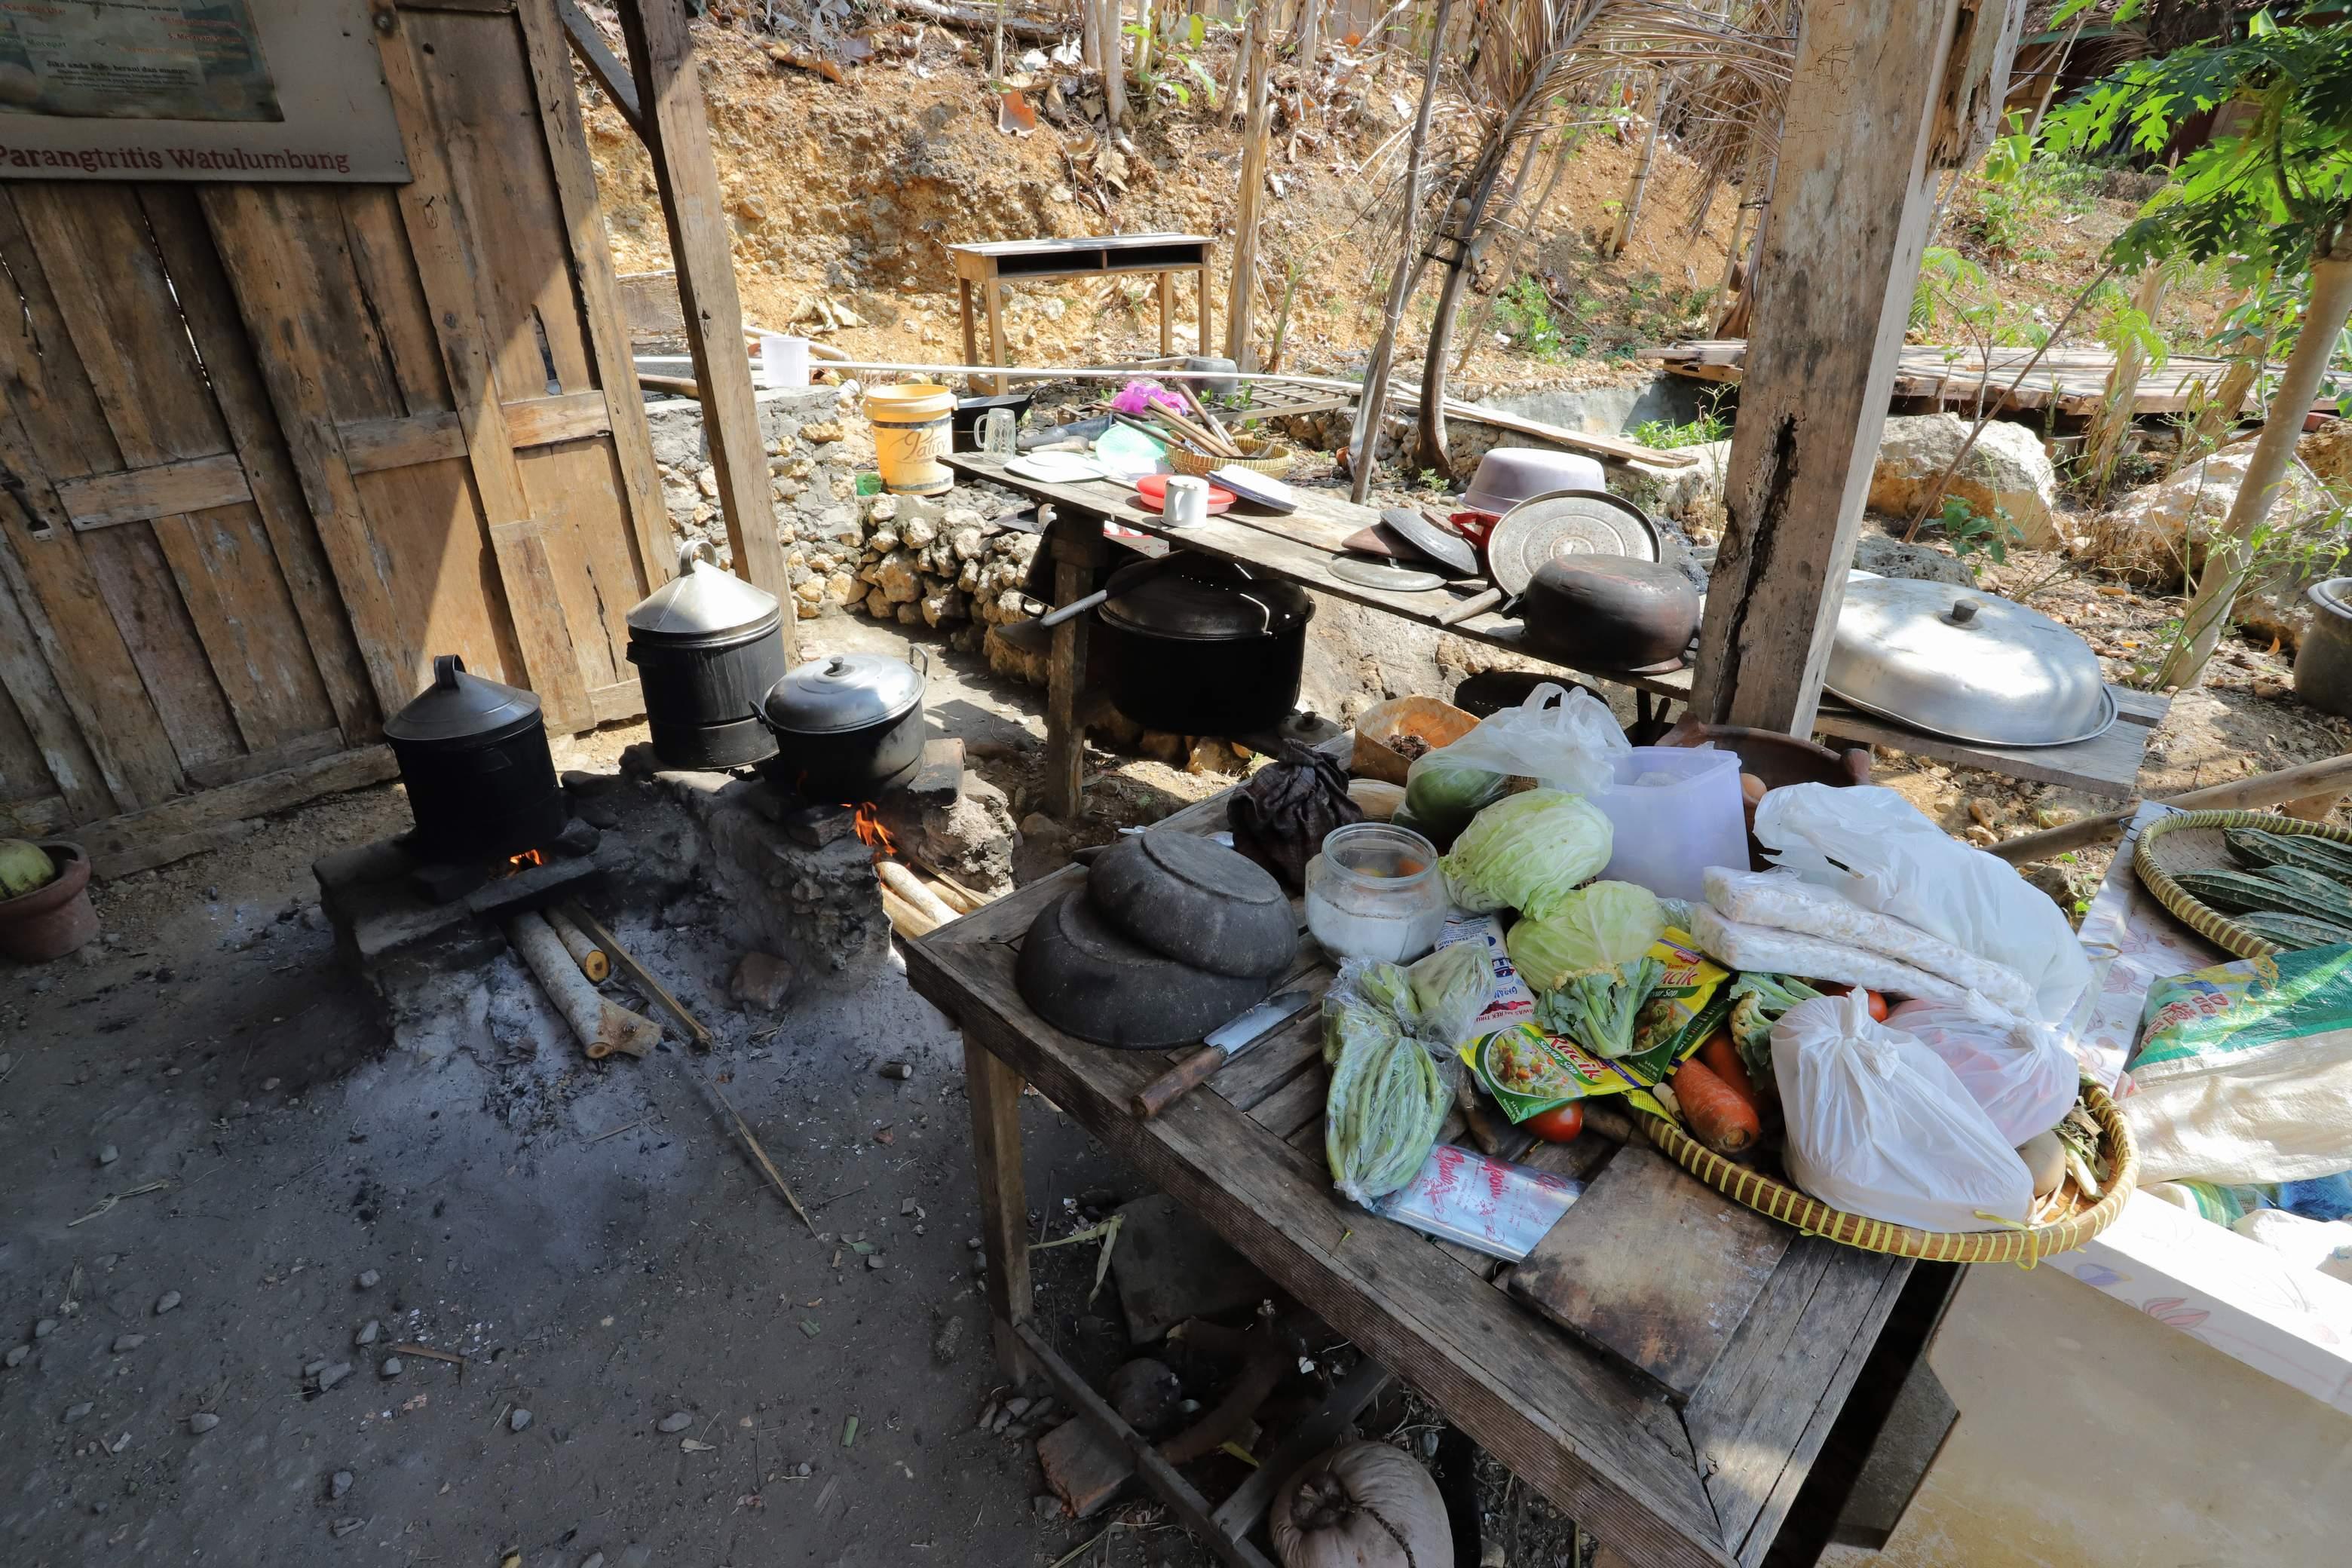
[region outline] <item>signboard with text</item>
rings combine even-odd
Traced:
[[[364,0],[0,0],[0,178],[260,181],[405,182],[410,173]]]

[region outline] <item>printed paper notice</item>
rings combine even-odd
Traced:
[[[169,120],[185,121],[279,121],[285,117],[246,0],[0,0],[0,112],[62,118]]]

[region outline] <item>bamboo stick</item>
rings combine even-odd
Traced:
[[[877,862],[877,871],[885,889],[894,892],[921,912],[935,926],[950,922],[959,918],[961,913],[926,887],[911,869],[893,860],[885,858]]]
[[[1248,81],[1247,116],[1233,238],[1233,270],[1228,289],[1225,355],[1244,369],[1255,365],[1252,339],[1257,289],[1256,257],[1270,140],[1272,41],[1269,36],[1274,0],[1259,0],[1251,18],[1252,60]]]
[[[2161,803],[2182,809],[2252,810],[2280,804],[2352,792],[2352,754],[2347,754],[2167,797]],[[2144,799],[2136,796],[2121,810],[2009,839],[1989,847],[1990,852],[2013,864],[2028,864],[2121,835]]]

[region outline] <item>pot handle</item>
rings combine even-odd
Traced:
[[[716,552],[708,540],[682,540],[677,556],[677,575],[686,576],[695,570],[698,562],[707,562],[714,567],[718,565]]]
[[[1073,601],[1067,605],[1054,609],[1038,618],[1037,624],[1042,627],[1055,626],[1103,604],[1109,597],[1109,589],[1104,588]]]
[[[436,655],[434,661],[434,687],[440,689],[455,689],[457,684],[457,676],[466,670],[462,656],[455,654]]]

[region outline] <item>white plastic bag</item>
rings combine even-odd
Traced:
[[[1962,988],[1979,993],[2007,1013],[2030,1017],[2039,1009],[2035,992],[2012,967],[1972,953],[1894,916],[1857,906],[1835,892],[1784,869],[1760,873],[1717,866],[1705,871],[1704,889],[1708,904],[1729,921],[1806,934],[1885,955]]]
[[[2006,964],[2021,974],[2035,991],[2039,1018],[2063,1025],[2090,982],[2089,963],[2064,915],[2048,896],[2026,882],[2008,862],[1955,839],[1889,788],[1801,784],[1769,791],[1758,806],[1753,833],[1781,865],[1858,904],[1907,921],[1971,953]]]
[[[2079,1091],[2080,1072],[2074,1058],[2050,1026],[2025,1020],[2006,1027],[1977,1017],[1963,1008],[1933,1000],[1911,1000],[1893,1008],[1886,1023],[1915,1037],[1945,1062],[2012,1147],[2056,1126],[2071,1108]]]
[[[1786,1121],[1786,1164],[1801,1188],[1835,1208],[1932,1232],[1981,1231],[2027,1220],[2032,1201],[2032,1176],[2025,1163],[1943,1060],[1915,1037],[1871,1019],[1864,997],[1853,994],[1801,1002],[1775,1022],[1770,1044]]]
[[[1607,706],[1583,689],[1547,683],[1536,686],[1518,708],[1498,710],[1454,742],[1414,760],[1407,775],[1409,795],[1412,777],[1433,767],[1470,767],[1501,774],[1531,777],[1540,785],[1586,796],[1605,789],[1613,780],[1612,758],[1630,753],[1632,748]]]

